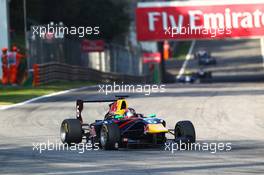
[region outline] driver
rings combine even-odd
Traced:
[[[123,100],[118,100],[115,102],[110,104],[109,107],[110,107],[109,111],[105,116],[105,118],[109,118],[122,119],[126,118],[126,119],[131,117],[136,116],[136,113],[134,109],[132,108],[128,108],[127,102],[126,101],[122,99]]]
[[[132,108],[128,108],[124,115],[124,118],[127,118],[125,119],[130,118],[135,116],[135,112],[132,110],[130,109]]]
[[[120,113],[115,115],[115,118],[122,119],[128,119],[132,117],[135,117],[136,115],[135,110],[131,108],[128,108],[124,110],[122,114]]]

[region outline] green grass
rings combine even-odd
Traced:
[[[58,83],[54,83],[37,87],[36,88],[31,86],[25,87],[19,87],[5,86],[7,87],[0,86],[0,105],[6,105],[18,103],[33,98],[64,90],[81,87],[86,86],[92,85],[95,83],[85,82],[56,82]]]
[[[179,43],[177,50],[173,56],[174,59],[181,60],[185,60],[187,54],[191,45],[191,41],[183,41]]]

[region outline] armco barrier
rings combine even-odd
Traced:
[[[101,72],[93,69],[77,66],[67,65],[69,64],[63,64],[55,62],[50,62],[52,63],[40,64],[39,64],[37,69],[34,69],[34,75],[37,75],[37,84],[35,81],[35,84],[39,85],[59,81],[89,81],[101,83],[119,82],[128,83],[151,83],[151,76],[137,76],[127,75],[112,73]]]

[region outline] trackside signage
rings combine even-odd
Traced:
[[[189,1],[175,2],[148,2],[138,3],[138,6],[136,10],[136,15],[137,37],[139,41],[161,40],[178,39],[182,40],[187,39],[215,39],[249,37],[256,37],[264,35],[264,0],[238,1],[223,1]]]
[[[143,53],[143,63],[160,63],[161,61],[161,54],[158,52],[154,53]]]

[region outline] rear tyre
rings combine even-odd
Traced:
[[[191,121],[179,121],[175,126],[174,132],[175,136],[175,141],[180,141],[186,143],[194,143],[196,140],[196,136],[194,127]]]
[[[81,142],[82,140],[82,127],[80,121],[77,119],[66,119],[62,122],[60,130],[60,134],[61,140],[62,142],[70,145],[71,144],[77,144]]]
[[[119,143],[120,139],[120,130],[117,124],[113,123],[111,124],[104,124],[101,129],[100,134],[100,144],[102,148],[102,149],[107,150],[117,150],[118,148]]]

